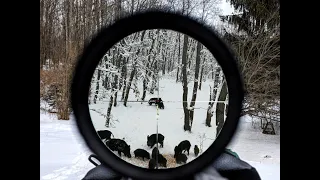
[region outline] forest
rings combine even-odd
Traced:
[[[230,47],[235,53],[245,84],[245,98],[242,115],[247,114],[259,118],[258,125],[265,133],[270,124],[275,134],[280,124],[280,5],[277,1],[232,0],[228,1],[235,9],[235,13],[230,15],[221,15],[221,9],[219,9],[220,0],[124,0],[74,0],[68,1],[40,0],[40,107],[52,113],[57,113],[58,119],[68,120],[71,112],[69,87],[75,63],[83,48],[102,27],[109,25],[121,17],[151,8],[175,11],[180,11],[187,16],[194,16],[212,28]],[[221,131],[224,121],[228,98],[227,87],[222,70],[217,63],[214,57],[203,45],[187,35],[168,30],[157,29],[138,32],[129,36],[118,43],[106,53],[97,68],[93,77],[88,101],[90,105],[103,101],[108,101],[105,116],[105,126],[109,127],[112,120],[113,108],[121,105],[127,107],[132,101],[139,102],[148,102],[147,95],[156,97],[162,80],[170,77],[176,83],[181,85],[182,93],[180,97],[184,115],[183,122],[185,131],[192,131],[195,108],[199,99],[196,94],[203,90],[204,82],[212,82],[206,98],[199,100],[206,101],[205,109],[206,115],[203,121],[207,127],[213,126],[211,120],[214,115],[217,132]],[[43,102],[47,103],[50,107],[42,107]]]

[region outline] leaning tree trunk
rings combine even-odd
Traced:
[[[197,95],[198,83],[199,75],[200,63],[200,59],[201,43],[199,42],[197,43],[196,52],[196,63],[194,79],[194,84],[193,88],[192,99],[190,105],[191,111],[190,109],[189,116],[190,124],[190,129],[191,129],[193,122],[194,112],[194,108]]]
[[[221,102],[217,102],[216,113],[216,125],[217,131],[216,130],[216,135],[217,137],[223,127],[225,118],[224,119],[225,111],[225,104]],[[225,101],[227,96],[227,85],[226,81],[224,81],[220,92],[219,94],[218,101]]]
[[[182,62],[182,69],[183,87],[183,101],[184,119],[184,130],[187,131],[191,131],[190,123],[189,118],[189,113],[187,100],[188,92],[187,72],[187,54],[188,40],[188,36],[186,35],[184,35],[184,43],[183,47]]]
[[[136,73],[136,69],[137,59],[136,62],[134,64],[133,70],[131,72],[128,83],[127,84],[125,95],[124,102],[124,106],[127,106],[127,102],[129,94],[131,87],[132,82],[135,74]]]

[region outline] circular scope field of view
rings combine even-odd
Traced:
[[[222,70],[211,53],[199,42],[184,34],[169,30],[157,29],[138,32],[127,37],[113,46],[105,55],[96,69],[92,79],[89,97],[89,106],[91,118],[97,133],[108,149],[127,162],[143,168],[173,168],[189,162],[201,155],[214,141],[223,127],[228,107],[228,96],[227,87]]]

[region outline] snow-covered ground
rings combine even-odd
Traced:
[[[167,78],[160,81],[160,90],[159,94],[163,101],[164,101],[165,109],[160,109],[158,119],[158,132],[165,136],[164,147],[159,149],[160,153],[173,161],[174,147],[184,140],[189,140],[191,143],[190,156],[188,156],[188,162],[195,158],[193,151],[194,144],[199,146],[204,151],[211,145],[216,136],[216,128],[213,126],[209,128],[205,126],[206,110],[208,106],[209,92],[209,83],[204,83],[201,91],[198,91],[194,117],[192,128],[192,133],[185,132],[183,129],[184,115],[182,103],[182,87],[181,83],[175,83],[174,79]],[[94,125],[97,130],[107,129],[111,131],[115,138],[124,139],[131,147],[132,152],[139,148],[147,150],[151,155],[152,149],[147,146],[147,136],[156,133],[157,123],[156,117],[157,111],[155,105],[151,106],[146,102],[129,102],[126,108],[121,101],[119,102],[117,107],[112,107],[112,127],[108,128],[105,127],[105,115],[106,115],[109,102],[103,102],[90,105],[90,112]],[[146,167],[148,166],[148,162],[131,158],[132,159],[122,158],[136,165]],[[189,99],[191,99],[193,83],[189,83]],[[152,95],[147,93],[146,100],[150,99],[152,97],[157,97],[157,93]],[[178,165],[175,163],[169,163],[169,159],[168,162],[167,167],[173,167]],[[212,118],[212,125],[215,125],[215,118]],[[203,141],[203,149],[200,145],[200,141]],[[134,101],[134,95],[129,100]],[[138,83],[138,87],[142,87],[142,85]],[[122,97],[119,95],[118,100]]]
[[[90,168],[94,167],[86,158],[91,154],[84,144],[76,129],[74,120],[72,116],[70,121],[56,121],[54,115],[46,114],[40,111],[40,159],[41,168],[40,173],[40,179],[81,179]],[[183,131],[182,87],[181,84],[177,84],[171,79],[164,79],[160,81],[160,96],[165,102],[165,110],[159,110],[160,113],[158,123],[159,132],[165,136],[164,144],[164,148],[160,148],[160,153],[169,155],[173,155],[174,146],[183,140],[188,139],[192,145],[188,161],[193,159],[193,147],[196,143],[199,146],[201,138],[205,133],[206,138],[203,144],[204,151],[210,145],[215,137],[215,127],[208,128],[204,124],[207,102],[197,102],[192,130],[191,134]],[[262,134],[261,130],[252,128],[250,117],[246,116],[241,118],[240,126],[237,133],[229,147],[233,150],[238,153],[241,158],[257,168],[263,180],[275,180],[280,179],[280,136],[266,135]],[[123,103],[119,102],[117,107],[112,108],[113,121],[110,129],[116,138],[124,138],[127,143],[131,146],[131,155],[135,149],[140,148],[146,149],[151,153],[151,149],[146,146],[147,136],[148,135],[156,132],[156,110],[155,106],[149,106],[147,103],[129,102],[128,107],[124,107]],[[105,118],[101,114],[106,114],[106,110],[108,106],[108,102],[101,102],[90,106],[92,119],[96,130],[105,129]],[[198,91],[197,101],[207,101],[209,93],[209,87],[207,83],[203,83],[202,91]],[[140,166],[146,167],[147,161],[143,162],[134,158],[124,158],[125,160]],[[193,83],[189,85],[189,100],[190,100]],[[147,94],[146,101],[154,95]],[[133,92],[128,100],[134,100]],[[216,120],[212,117],[212,126]]]
[[[90,153],[76,130],[75,122],[72,116],[70,121],[58,121],[55,116],[40,111],[40,179],[47,180],[52,179],[59,180],[68,179],[75,180],[80,179],[85,175],[87,171],[94,167],[87,159]],[[230,146],[233,150],[237,152],[241,158],[256,168],[260,174],[262,180],[280,180],[280,136],[265,135],[251,127],[251,118],[243,117],[241,120],[241,125],[236,136]],[[264,158],[267,154],[270,158]]]
[[[88,169],[94,167],[87,159],[90,154],[90,152],[84,144],[79,134],[73,117],[69,121],[57,120],[56,115],[52,114],[46,113],[40,110],[40,179],[60,179],[58,180],[67,179],[81,179]]]

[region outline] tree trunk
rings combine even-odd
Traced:
[[[105,126],[108,127],[109,127],[110,123],[111,113],[113,102],[113,91],[110,97],[110,100],[109,105],[107,110],[107,114]]]
[[[126,82],[127,78],[127,64],[128,60],[122,59],[124,60],[123,64],[124,62],[123,67],[123,89],[122,93],[121,100],[124,100],[126,88],[127,86],[127,80]]]
[[[214,73],[213,68],[214,70],[214,65],[212,63],[211,68],[212,68],[211,75],[211,79],[214,79]]]
[[[104,80],[103,85],[106,90],[109,90],[110,88],[109,76],[110,74],[109,72],[105,72],[105,76]],[[104,58],[105,68],[107,69],[109,68],[109,64],[107,63],[109,63],[109,59],[106,57],[108,56],[104,56],[103,60]],[[109,50],[109,51],[108,53],[110,57],[111,55],[111,50]]]
[[[215,100],[216,100],[217,92],[218,88],[221,83],[220,74],[221,70],[220,67],[217,67],[214,75],[214,83],[213,92],[212,96],[213,95],[212,99]]]
[[[125,95],[124,102],[124,106],[127,106],[127,102],[129,95],[129,91],[130,93],[131,86],[134,76],[136,72],[136,68],[137,60],[136,61],[134,64],[133,70],[131,72],[128,83],[127,84]]]
[[[216,136],[218,136],[220,132],[223,127],[224,123],[225,106],[224,103],[220,102],[217,103],[216,112],[216,126],[217,130],[216,132]],[[227,96],[227,85],[226,81],[224,81],[220,92],[219,94],[218,101],[225,101]]]
[[[166,66],[167,60],[167,53],[168,55],[167,50],[164,54],[163,52],[164,60],[162,68],[162,75],[165,75]]]
[[[154,71],[156,71],[157,73],[153,73],[152,78],[152,82],[150,90],[151,95],[152,94],[154,94],[154,90],[155,90],[158,79],[157,77],[158,73],[158,68],[157,63],[155,63],[154,67]]]
[[[197,42],[196,53],[196,64],[195,69],[194,82],[192,98],[190,105],[191,110],[190,111],[189,113],[190,123],[191,124],[190,129],[191,129],[193,123],[194,113],[194,108],[197,95],[198,84],[199,78],[200,61],[200,60],[201,43]]]
[[[207,59],[203,58],[203,61],[201,65],[200,80],[199,89],[200,91],[202,86],[203,75],[204,65],[206,60]]]
[[[117,94],[119,90],[118,87],[118,76],[116,73],[115,77],[114,82],[115,80],[114,84],[114,88],[115,92],[114,97],[114,105],[116,108],[117,104]],[[119,73],[120,66],[120,62],[122,58],[123,57],[119,57],[121,55],[118,55],[116,60],[117,72]]]
[[[210,85],[210,87],[209,101],[206,115],[206,120],[205,122],[206,126],[211,127],[211,119],[213,115],[212,114],[212,110],[211,112],[213,104],[212,99],[212,89]]]
[[[141,100],[144,101],[146,96],[147,82],[145,81],[148,81],[144,79],[143,82],[143,92]]]
[[[116,73],[115,77],[114,82],[115,80],[114,84],[114,88],[115,92],[114,97],[114,104],[115,108],[117,105],[117,100],[118,84],[118,76]],[[116,1],[116,11],[115,15],[116,20],[120,19],[121,17],[122,12],[120,11],[122,10],[121,5],[121,1],[119,0],[120,1]],[[120,66],[120,60],[121,58],[119,53],[118,51],[116,61],[117,61],[116,63],[117,69],[119,72]],[[122,45],[123,40],[119,43]],[[119,49],[117,50],[119,51]]]
[[[123,56],[120,60],[119,66],[120,64],[119,70],[121,66],[122,67],[121,70],[119,81],[119,86],[118,90],[119,92],[122,88],[123,84],[123,77],[124,79],[123,74],[124,76],[123,72],[123,68],[124,64],[123,65],[124,60],[123,62],[124,57]]]
[[[189,45],[191,49],[189,57],[187,55],[188,59],[187,57],[188,61],[188,68],[191,69],[191,60],[193,59],[193,55],[195,50],[194,44],[192,40],[190,40],[189,43]]]
[[[181,44],[180,39],[181,33],[178,33],[178,60],[177,67],[176,82],[180,81],[179,80],[179,75],[180,71],[179,73],[180,59],[180,55],[181,51],[180,53],[181,49],[180,51],[181,47],[180,42]]]
[[[94,98],[93,103],[96,104],[99,92],[99,86],[100,78],[101,70],[98,70],[97,76],[96,89]]]
[[[186,35],[184,35],[184,43],[183,47],[182,62],[182,69],[183,87],[183,101],[184,119],[184,130],[187,131],[191,131],[190,123],[189,118],[189,113],[187,100],[188,92],[187,72],[187,56],[188,40],[188,36]]]

